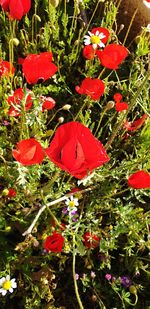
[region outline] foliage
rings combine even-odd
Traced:
[[[0,208],[0,278],[9,274],[17,279],[17,288],[14,293],[0,298],[3,308],[18,308],[48,308],[54,309],[75,308],[128,308],[132,306],[138,309],[150,308],[148,289],[150,272],[148,268],[149,256],[149,226],[150,222],[149,203],[149,189],[135,189],[128,187],[127,178],[137,170],[150,170],[150,121],[148,117],[143,126],[134,131],[128,132],[124,125],[125,120],[131,122],[145,114],[150,115],[148,88],[148,59],[149,45],[148,35],[145,28],[137,40],[137,45],[131,49],[128,57],[117,70],[104,69],[97,58],[86,60],[83,56],[83,36],[93,27],[106,27],[110,32],[109,43],[118,43],[116,19],[117,9],[113,1],[60,1],[35,0],[28,14],[19,21],[9,19],[7,13],[1,10],[0,15],[0,58],[11,62],[15,67],[15,75],[1,76],[0,95]],[[25,166],[13,159],[12,152],[18,142],[24,139],[35,138],[44,149],[48,148],[58,127],[62,121],[78,121],[90,129],[95,137],[102,142],[110,158],[109,162],[93,171],[87,178],[79,180],[60,169],[45,156],[44,163],[30,166]],[[47,80],[33,85],[27,84],[21,66],[18,62],[19,57],[25,58],[30,53],[39,53],[52,50],[53,61],[58,67],[57,73]],[[85,95],[79,95],[74,89],[87,77],[103,79],[105,86],[105,93],[99,100],[95,101]],[[20,106],[20,117],[12,117],[8,115],[9,105],[7,101],[13,90],[23,87],[25,94]],[[43,250],[44,240],[55,231],[62,234],[65,240],[63,251],[56,253]],[[79,201],[78,218],[74,220],[63,212],[66,199],[74,187],[81,190],[71,194]],[[84,245],[83,236],[87,231],[100,237],[100,244],[94,248],[88,248]],[[113,97],[118,91],[129,105],[128,111],[116,112]],[[57,105],[51,110],[42,111],[40,95],[53,97]],[[25,111],[27,88],[33,91],[33,104],[30,110]],[[104,2],[104,14],[100,22],[96,15],[99,2]],[[129,276],[132,281],[132,289],[121,284],[121,276]],[[42,212],[30,232],[28,228],[42,208]],[[12,188],[17,192],[16,196],[9,196],[7,190]],[[105,278],[108,272],[112,276],[110,281]],[[87,13],[90,21],[86,23]],[[66,224],[62,228],[61,223]],[[71,107],[65,108],[66,104]]]

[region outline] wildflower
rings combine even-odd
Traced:
[[[42,111],[46,110],[50,110],[54,108],[56,104],[55,100],[54,99],[50,97],[46,97],[41,95],[40,98],[41,103],[42,101]]]
[[[81,179],[88,175],[87,174],[92,172],[94,168],[98,167],[109,161],[109,158],[101,142],[96,139],[88,128],[78,122],[70,122],[60,126],[56,131],[55,135],[53,139],[50,144],[49,148],[45,150],[46,154],[49,156],[50,160],[62,169],[66,171],[77,178]]]
[[[128,55],[128,51],[124,46],[117,44],[110,44],[106,46],[103,51],[101,51],[97,50],[96,53],[102,65],[103,66],[109,69],[114,69],[114,70],[118,69],[119,66]]]
[[[33,165],[34,164],[41,163],[44,158],[44,152],[39,142],[34,139],[35,138],[31,138],[29,139],[23,140],[17,143],[17,149],[13,149],[12,152],[13,157],[19,162],[24,165],[27,166]]]
[[[90,60],[94,59],[94,58],[96,54],[94,48],[93,49],[92,45],[86,45],[83,50],[83,55],[86,59]]]
[[[96,276],[95,272],[91,271],[90,275],[93,280]]]
[[[2,193],[4,194],[2,195],[4,195],[11,198],[11,197],[15,197],[17,193],[15,189],[11,188],[7,189],[4,189]]]
[[[67,206],[66,211],[67,209],[68,213],[73,215],[76,214],[77,210],[77,207],[75,207],[79,205],[78,200],[78,198],[74,198],[72,195],[71,197],[66,199],[65,203]]]
[[[150,24],[148,24],[146,28],[146,29],[150,34]]]
[[[136,120],[132,122],[125,121],[124,126],[127,130],[132,131],[134,131],[138,129],[142,126],[144,125],[146,119],[149,117],[148,114],[143,114],[143,116],[137,120]]]
[[[109,36],[109,32],[106,28],[98,27],[99,28],[94,28],[90,31],[92,32],[88,31],[88,34],[90,35],[85,35],[84,38],[84,43],[85,45],[89,45],[92,44],[92,47],[95,49],[99,47],[101,48],[105,47],[105,43],[107,42]]]
[[[112,279],[112,275],[110,274],[106,274],[105,277],[106,280],[110,281]]]
[[[126,288],[130,287],[132,283],[132,282],[129,276],[122,276],[120,279],[122,285]]]
[[[90,77],[86,77],[82,82],[80,86],[76,86],[75,88],[78,93],[81,94],[85,94],[91,97],[91,99],[96,100],[97,100],[103,95],[105,88],[104,82],[102,80],[98,79],[91,79]]]
[[[20,116],[20,104],[24,97],[24,93],[22,88],[19,88],[14,91],[13,95],[9,96],[7,100],[7,101],[10,106],[10,110],[9,108],[8,115],[11,116],[16,116],[14,117]],[[26,96],[25,109],[26,111],[30,109],[32,106],[33,101],[32,100],[32,95],[31,97],[32,92],[31,91],[27,91],[28,95]]]
[[[150,188],[150,174],[147,172],[143,170],[139,170],[141,171],[138,171],[131,175],[130,176],[128,179],[128,185],[132,187],[132,188],[139,189],[146,189]]]
[[[75,276],[75,280],[78,280],[79,278],[79,274],[76,273]]]
[[[83,241],[84,245],[88,248],[97,248],[95,247],[99,246],[100,239],[96,234],[92,234],[92,233],[87,231],[87,232],[84,233],[83,237]]]
[[[47,237],[44,243],[43,247],[48,251],[55,252],[55,253],[60,252],[62,252],[62,250],[64,243],[64,237],[59,233],[55,231],[54,231],[52,235]]]
[[[14,278],[10,280],[10,276],[8,274],[6,277],[2,277],[0,280],[0,294],[1,292],[2,296],[5,296],[7,293],[8,292],[12,293],[13,291],[13,289],[17,288],[17,283],[15,281],[16,279]]]
[[[53,62],[52,64],[52,52],[43,52],[39,54],[29,54],[24,60],[22,66],[23,72],[27,81],[29,84],[33,84],[37,83],[39,79],[43,79],[41,80],[45,81],[55,74],[58,68],[57,67]]]
[[[0,60],[0,77],[4,77],[6,76],[13,75],[15,71],[15,69],[13,65],[9,62],[7,61],[3,61],[1,58]]]
[[[9,12],[10,17],[13,19],[20,20],[23,16],[24,15],[28,13],[31,7],[31,0],[17,0],[19,1],[13,0],[0,0],[0,4],[5,11]]]
[[[143,0],[143,4],[148,8],[150,8],[150,0]]]
[[[122,98],[122,95],[120,93],[116,93],[114,96],[114,99],[116,103],[115,107],[118,112],[120,112],[128,109],[128,103],[124,102],[121,102]]]

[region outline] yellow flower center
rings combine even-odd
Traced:
[[[100,38],[97,36],[93,35],[92,37],[91,35],[91,43],[94,44],[99,44],[100,42]]]
[[[2,285],[2,288],[5,290],[9,290],[11,287],[11,281],[7,280],[9,281],[5,281]]]
[[[69,204],[70,207],[74,207],[75,205],[74,201],[70,201]]]

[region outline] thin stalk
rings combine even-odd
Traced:
[[[128,35],[132,26],[133,22],[138,10],[138,7],[137,7],[132,17],[128,28],[123,42],[123,45],[125,45]]]
[[[84,309],[84,307],[83,307],[81,299],[79,294],[77,282],[76,277],[76,273],[75,269],[76,259],[75,242],[75,234],[73,234],[73,263],[72,265],[73,277],[75,292],[76,296],[80,309]]]

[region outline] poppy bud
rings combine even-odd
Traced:
[[[37,21],[41,22],[41,19],[39,15],[35,14],[34,13],[34,17]]]
[[[108,110],[113,108],[115,104],[115,102],[113,101],[109,101],[106,106],[106,107]]]
[[[58,121],[60,124],[64,122],[64,117],[60,117],[59,116]]]
[[[19,41],[17,38],[13,38],[12,41],[15,46],[18,46],[20,42]]]
[[[71,107],[71,105],[67,104],[65,105],[64,105],[62,109],[65,110],[69,110]]]
[[[49,2],[52,6],[56,8],[59,4],[59,0],[49,0]]]
[[[131,294],[135,294],[136,295],[137,294],[137,290],[135,286],[133,285],[132,284],[129,288],[129,290]]]
[[[91,298],[93,302],[96,302],[97,300],[97,296],[93,294]]]

